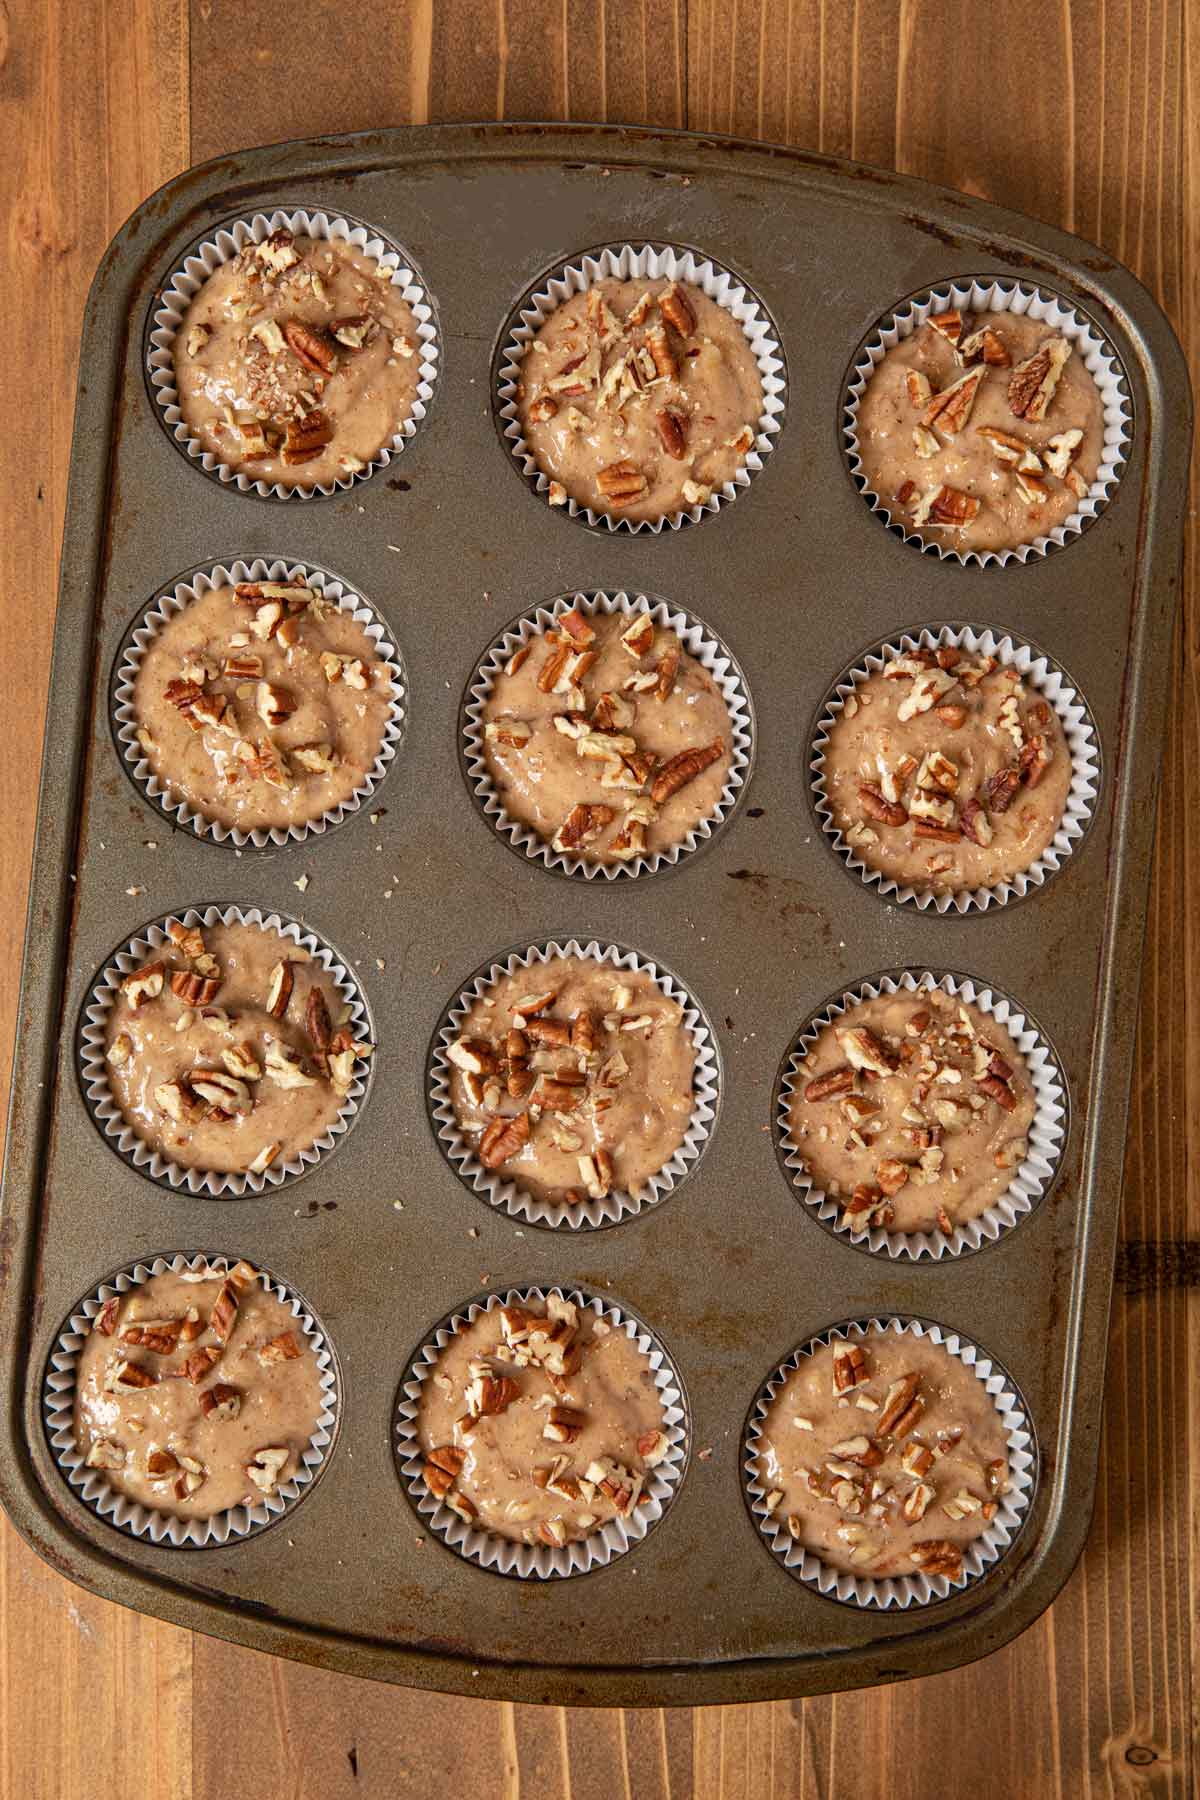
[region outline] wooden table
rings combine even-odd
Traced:
[[[514,117],[649,121],[783,141],[914,172],[1036,214],[1090,237],[1133,267],[1167,310],[1196,364],[1200,218],[1200,65],[1182,0],[711,0],[390,0],[291,0],[0,0],[0,106],[10,400],[0,436],[6,515],[0,541],[4,645],[0,713],[9,722],[0,779],[1,1044],[11,1041],[83,298],[110,234],[151,190],[190,164],[246,144],[411,121]],[[1197,537],[1193,532],[1169,716],[1124,1203],[1125,1246],[1112,1323],[1105,1462],[1089,1549],[1056,1605],[1012,1647],[968,1669],[899,1687],[785,1704],[623,1715],[527,1708],[396,1690],[309,1670],[129,1614],[64,1582],[0,1525],[0,1800],[132,1793],[146,1800],[390,1796],[771,1800],[787,1795],[930,1800],[1193,1793],[1197,1772],[1190,1660],[1200,1546],[1189,1532],[1188,1494],[1200,1460],[1200,1273],[1200,887]]]

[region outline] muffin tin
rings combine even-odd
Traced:
[[[87,312],[4,1190],[0,1354],[5,1396],[0,1493],[17,1526],[58,1570],[121,1603],[269,1651],[380,1679],[511,1699],[631,1705],[762,1699],[851,1687],[956,1666],[1001,1645],[1038,1615],[1065,1580],[1087,1536],[1102,1412],[1104,1354],[1190,422],[1184,363],[1162,315],[1125,270],[1078,239],[909,179],[774,148],[625,128],[483,125],[400,130],[256,150],[183,175],[140,209],[104,257]],[[216,1241],[304,1295],[322,1321],[342,1378],[339,1434],[318,1483],[286,1523],[218,1549],[179,1550],[119,1534],[61,1476],[43,1421],[43,1386],[62,1325],[112,1272]],[[379,1047],[355,1130],[301,1181],[225,1202],[157,1185],[118,1157],[90,1123],[74,1067],[80,1012],[113,947],[164,915],[213,904],[296,917],[354,973]],[[320,566],[378,610],[408,674],[406,738],[368,803],[334,832],[289,845],[236,848],[175,828],[130,786],[112,745],[107,686],[126,633],[159,591],[202,564],[258,557]],[[305,207],[366,224],[421,270],[440,328],[443,364],[426,419],[389,468],[303,507],[272,504],[205,477],[169,440],[146,379],[146,323],[185,249],[233,218]],[[673,868],[620,881],[575,881],[513,851],[480,812],[459,765],[459,720],[481,649],[518,613],[573,590],[651,594],[702,619],[736,659],[752,698],[756,762],[743,799],[712,836]],[[799,1206],[772,1143],[772,1095],[797,1029],[831,995],[898,968],[949,968],[1029,1009],[1063,1068],[1070,1122],[1055,1184],[1030,1213],[976,1254],[911,1263],[842,1241]],[[425,1531],[397,1472],[391,1427],[406,1371],[440,1322],[493,1290],[577,1287],[645,1324],[678,1374],[687,1441],[677,1493],[652,1533],[605,1568],[553,1582],[498,1578]],[[481,1204],[442,1156],[428,1115],[427,1060],[443,1008],[479,968],[536,941],[572,939],[616,945],[673,970],[715,1028],[722,1099],[704,1154],[674,1196],[600,1233],[549,1230]],[[778,332],[788,380],[782,426],[756,478],[696,529],[617,534],[550,508],[517,477],[492,404],[504,330],[516,306],[564,256],[623,241],[668,243],[716,260],[761,300]],[[829,687],[867,643],[964,622],[1012,635],[1069,668],[1095,722],[1103,777],[1091,827],[1054,879],[1021,900],[960,917],[889,904],[840,862],[811,809],[812,736]],[[1027,1513],[1004,1557],[963,1588],[907,1610],[855,1607],[794,1579],[765,1546],[744,1480],[744,1436],[763,1385],[800,1345],[848,1320],[918,1318],[967,1340],[1011,1378],[1029,1413],[1037,1478]],[[1023,563],[980,569],[925,555],[881,527],[850,477],[839,429],[857,347],[906,296],[974,277],[1035,282],[1094,319],[1123,364],[1133,431],[1121,482],[1084,535]]]

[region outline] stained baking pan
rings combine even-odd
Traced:
[[[186,173],[140,207],[102,259],[86,317],[5,1180],[0,1340],[5,1398],[0,1490],[15,1524],[55,1569],[120,1603],[275,1653],[385,1680],[521,1700],[626,1705],[745,1700],[832,1690],[949,1668],[992,1651],[1033,1620],[1067,1579],[1089,1529],[1103,1398],[1104,1356],[1190,419],[1183,358],[1160,312],[1126,270],[1088,244],[973,199],[893,175],[773,147],[621,127],[486,125],[391,131],[249,151]],[[333,1343],[344,1390],[337,1442],[320,1481],[282,1524],[214,1548],[179,1551],[119,1532],[84,1505],[56,1468],[43,1421],[43,1379],[61,1324],[101,1280],[144,1259],[206,1249],[248,1257],[307,1297]],[[89,1118],[73,1063],[81,1005],[115,947],[164,914],[214,903],[296,917],[344,960],[365,993],[380,1045],[370,1092],[354,1130],[301,1181],[217,1201],[153,1183],[115,1154]],[[422,1530],[393,1459],[393,1407],[409,1361],[439,1321],[484,1291],[556,1284],[593,1294],[645,1323],[678,1371],[689,1445],[678,1493],[646,1540],[588,1576],[534,1583],[497,1577]],[[129,778],[112,741],[108,684],[126,632],[163,586],[208,563],[258,556],[324,568],[379,611],[407,669],[410,710],[405,740],[369,805],[321,838],[237,851],[172,826]],[[441,367],[426,418],[386,469],[307,505],[265,500],[203,476],[168,439],[143,367],[148,316],[185,249],[230,218],[303,206],[365,223],[420,270],[441,335]],[[843,989],[898,968],[949,970],[1027,1007],[1062,1067],[1069,1123],[1053,1186],[1014,1228],[971,1255],[909,1261],[871,1254],[821,1227],[796,1198],[772,1141],[772,1100],[784,1058],[802,1023]],[[673,869],[621,881],[581,880],[515,853],[482,813],[461,769],[460,711],[479,660],[517,614],[573,589],[653,595],[701,620],[738,661],[752,702],[755,759],[746,792],[719,831]],[[935,1603],[906,1609],[849,1607],[794,1579],[767,1550],[743,1493],[741,1439],[761,1385],[797,1346],[849,1319],[921,1319],[976,1343],[1010,1376],[1032,1426],[1033,1496],[1008,1553],[979,1580]],[[484,962],[549,938],[616,944],[671,969],[713,1025],[721,1090],[705,1152],[665,1200],[606,1230],[543,1230],[481,1200],[441,1153],[427,1109],[426,1062],[442,1011]],[[958,917],[887,902],[844,866],[823,836],[807,790],[809,733],[832,682],[871,645],[932,623],[1009,633],[1069,671],[1094,720],[1103,771],[1091,827],[1055,877],[1019,901]],[[711,516],[659,533],[608,533],[550,508],[521,473],[494,418],[493,369],[512,310],[544,273],[591,246],[669,243],[711,258],[760,300],[778,334],[785,379],[783,422],[753,480]],[[842,452],[841,405],[858,345],[901,298],[964,277],[1040,284],[1092,319],[1123,365],[1130,435],[1122,476],[1100,516],[1062,547],[1003,568],[966,567],[925,554],[871,515]]]

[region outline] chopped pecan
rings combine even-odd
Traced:
[[[548,1410],[542,1433],[544,1440],[565,1444],[571,1444],[577,1441],[586,1422],[585,1413],[569,1407],[556,1405]]]
[[[909,1552],[912,1562],[927,1575],[944,1575],[955,1581],[960,1576],[962,1569],[961,1553],[957,1546],[948,1540],[931,1539],[915,1543]]]
[[[332,1025],[324,994],[319,986],[314,985],[309,989],[305,1015],[305,1030],[317,1051],[322,1052],[329,1050],[332,1035]]]
[[[183,1323],[182,1319],[133,1323],[120,1333],[120,1342],[143,1348],[154,1354],[164,1356],[173,1354],[178,1345]]]
[[[482,1164],[488,1168],[497,1168],[519,1152],[530,1139],[531,1126],[528,1112],[523,1112],[511,1119],[499,1117],[491,1121],[481,1137],[478,1153]]]
[[[900,803],[887,800],[881,790],[872,784],[860,783],[858,789],[859,802],[864,814],[880,823],[893,827],[903,825],[908,819],[907,810]]]
[[[1024,783],[1031,788],[1037,786],[1053,759],[1053,752],[1044,734],[1035,734],[1028,739],[1021,751],[1019,758],[1019,773]]]
[[[674,282],[658,298],[659,309],[662,315],[682,337],[688,337],[695,331],[696,320],[689,300],[679,284]]]
[[[647,492],[648,486],[645,476],[633,463],[626,459],[600,469],[595,481],[601,493],[612,505],[617,507],[629,504]]]
[[[266,1009],[274,1018],[282,1017],[286,1012],[293,986],[292,964],[290,960],[284,959],[275,964],[269,976],[266,1000]]]
[[[996,331],[989,326],[979,327],[959,343],[958,354],[964,365],[980,361],[990,367],[1005,367],[1011,365],[1011,358],[1006,346]]]
[[[914,837],[946,843],[960,842],[961,832],[958,826],[945,824],[926,819],[914,820]]]
[[[212,1003],[221,986],[221,977],[204,977],[191,970],[172,970],[170,977],[170,986],[173,993],[187,1005],[197,1007],[206,1006]]]
[[[146,1002],[158,997],[162,992],[166,970],[163,962],[155,961],[125,975],[121,982],[121,988],[131,1009],[135,1010]]]
[[[829,1071],[808,1082],[804,1090],[805,1101],[815,1102],[845,1094],[853,1086],[855,1078],[854,1070],[846,1065]]]
[[[239,1287],[230,1279],[226,1277],[217,1295],[210,1314],[209,1327],[215,1337],[222,1345],[227,1344],[236,1321],[239,1305]]]
[[[932,522],[958,526],[971,522],[978,515],[981,504],[979,499],[953,487],[942,485],[933,497],[928,517]]]
[[[561,825],[552,842],[552,847],[559,851],[574,851],[589,844],[617,817],[614,808],[602,804],[580,803],[573,807]]]
[[[909,1166],[895,1158],[885,1158],[878,1165],[876,1171],[876,1181],[882,1193],[889,1198],[895,1195],[909,1180]]]
[[[1017,1099],[1007,1081],[989,1072],[976,1083],[978,1090],[997,1102],[1003,1110],[1010,1112],[1016,1109]]]
[[[213,1346],[204,1346],[192,1352],[183,1363],[181,1372],[192,1385],[199,1385],[206,1377],[219,1360],[222,1353],[220,1348]]]
[[[985,809],[978,798],[973,798],[964,805],[960,814],[959,822],[962,834],[980,847],[987,847],[993,840],[993,831]]]
[[[237,1417],[241,1407],[241,1396],[239,1390],[225,1383],[214,1383],[212,1387],[202,1392],[199,1398],[200,1407],[204,1416],[216,1422],[230,1421]]]
[[[927,321],[930,328],[952,344],[956,346],[960,339],[964,322],[961,314],[956,308],[931,315]]]
[[[923,409],[929,402],[932,396],[932,388],[927,376],[919,370],[908,369],[904,378],[907,395],[911,405]]]
[[[286,430],[282,454],[284,464],[290,466],[300,465],[314,459],[333,440],[333,423],[323,411],[316,409],[289,423]]]
[[[724,739],[718,738],[712,744],[680,752],[663,766],[655,777],[651,787],[651,797],[656,805],[660,805],[720,758],[725,753]]]
[[[306,368],[314,372],[330,374],[336,367],[336,354],[333,344],[325,332],[311,327],[299,319],[291,319],[282,324],[283,335],[288,346]]]
[[[1040,422],[1045,416],[1072,348],[1068,340],[1060,336],[1049,338],[1028,358],[1014,368],[1008,386],[1009,407],[1013,414],[1032,422]]]
[[[557,400],[551,395],[545,394],[539,396],[530,403],[527,410],[527,420],[532,423],[545,423],[556,415],[558,408]]]
[[[114,1333],[121,1303],[119,1295],[113,1294],[105,1301],[93,1319],[92,1331],[101,1335],[110,1336]]]
[[[358,315],[333,320],[329,328],[332,336],[338,343],[353,352],[361,351],[374,335],[376,330],[376,321],[366,315]]]
[[[919,1375],[913,1371],[905,1374],[889,1385],[880,1416],[876,1422],[875,1429],[878,1436],[887,1436],[909,1409],[917,1395],[919,1384]]]
[[[833,1363],[834,1391],[840,1394],[847,1392],[870,1379],[864,1352],[858,1344],[839,1344],[834,1350]]]
[[[686,455],[686,435],[684,418],[676,410],[664,408],[656,414],[656,423],[660,441],[666,454],[674,460],[683,460]]]
[[[957,435],[966,425],[985,375],[985,369],[971,369],[949,386],[933,396],[920,418],[920,426],[927,429],[934,427],[947,436]]]
[[[887,1076],[895,1071],[898,1059],[873,1030],[865,1026],[846,1028],[836,1028],[836,1034],[852,1068],[880,1076]]]
[[[1020,771],[1015,768],[1006,768],[999,771],[989,779],[987,784],[988,806],[991,813],[1004,813],[1009,809],[1021,786]]]
[[[268,1364],[299,1359],[302,1354],[302,1349],[294,1331],[286,1330],[260,1346],[257,1354],[261,1363]]]
[[[646,343],[651,355],[658,377],[673,381],[677,373],[677,367],[673,351],[666,330],[660,325],[647,332]]]

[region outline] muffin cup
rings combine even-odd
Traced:
[[[1020,640],[974,626],[928,626],[889,640],[865,653],[838,679],[822,705],[812,737],[809,764],[813,805],[821,829],[849,870],[891,902],[911,903],[923,910],[932,907],[940,914],[963,914],[1005,904],[1044,884],[1063,864],[1082,841],[1093,816],[1101,778],[1098,736],[1088,707],[1064,669]],[[901,885],[892,877],[869,867],[860,859],[835,824],[825,788],[825,751],[833,728],[857,684],[878,673],[890,660],[918,649],[935,649],[950,646],[974,655],[995,656],[1000,664],[1017,668],[1026,684],[1054,709],[1072,761],[1072,777],[1063,814],[1052,841],[1030,866],[989,887],[943,891]]]
[[[713,837],[734,809],[749,778],[754,750],[752,712],[744,675],[721,641],[692,615],[643,594],[591,592],[564,595],[519,617],[483,656],[470,682],[461,715],[463,764],[468,783],[487,821],[516,849],[556,872],[590,879],[651,874],[674,865]],[[674,630],[688,654],[703,666],[724,698],[730,719],[731,764],[728,776],[714,811],[671,849],[615,863],[602,863],[557,851],[530,826],[509,815],[496,791],[487,764],[484,740],[485,710],[496,679],[518,647],[534,642],[565,612],[576,607],[586,616],[623,614],[648,611],[658,628]]]
[[[640,1543],[663,1515],[678,1490],[686,1464],[688,1421],[682,1385],[661,1343],[641,1322],[614,1304],[579,1289],[556,1286],[495,1291],[457,1311],[443,1321],[411,1357],[399,1390],[392,1427],[397,1472],[422,1525],[435,1532],[450,1549],[482,1568],[510,1577],[546,1579],[576,1575],[607,1566]],[[617,1519],[565,1546],[530,1545],[491,1534],[467,1522],[429,1491],[422,1472],[425,1458],[417,1434],[422,1385],[434,1373],[439,1355],[458,1332],[498,1306],[544,1303],[550,1293],[565,1299],[627,1333],[650,1363],[663,1409],[663,1426],[671,1445],[663,1461],[646,1472],[645,1500],[626,1517]]]
[[[592,940],[583,944],[573,939],[566,942],[551,940],[527,947],[481,969],[451,1003],[435,1033],[430,1052],[427,1089],[433,1129],[443,1152],[460,1179],[493,1207],[511,1217],[548,1228],[598,1228],[620,1222],[660,1203],[684,1178],[700,1158],[714,1127],[719,1100],[719,1068],[714,1033],[696,1001],[667,970],[629,950]],[[457,1037],[468,1010],[496,981],[521,969],[539,970],[564,957],[579,957],[620,970],[649,974],[663,995],[679,1005],[694,1049],[693,1110],[684,1141],[664,1166],[647,1180],[642,1195],[616,1189],[602,1200],[588,1199],[572,1205],[553,1205],[497,1171],[486,1170],[461,1132],[451,1098],[451,1067],[445,1051]]]
[[[262,1172],[242,1171],[218,1172],[180,1166],[143,1140],[123,1116],[109,1086],[106,1058],[106,1027],[123,976],[162,949],[173,949],[165,927],[176,919],[186,927],[244,924],[272,929],[308,952],[332,978],[347,1010],[346,1020],[357,1041],[375,1042],[365,998],[352,974],[328,945],[298,923],[256,908],[209,906],[169,915],[142,928],[117,951],[92,984],[81,1012],[77,1040],[78,1073],[86,1107],[105,1140],[133,1169],[164,1186],[208,1198],[241,1197],[296,1181],[333,1150],[354,1122],[367,1095],[373,1058],[366,1074],[358,1073],[330,1128],[309,1146]]]
[[[1006,1553],[1024,1523],[1037,1483],[1037,1454],[1033,1428],[1018,1390],[1006,1372],[968,1339],[925,1321],[891,1316],[833,1326],[807,1341],[770,1375],[756,1397],[746,1429],[742,1457],[747,1505],[769,1549],[791,1574],[826,1597],[856,1606],[900,1609],[942,1600],[980,1580]],[[763,1424],[774,1396],[805,1357],[836,1341],[855,1341],[876,1330],[927,1338],[958,1358],[982,1381],[1006,1429],[1010,1491],[1000,1498],[997,1513],[986,1531],[963,1548],[963,1572],[957,1580],[918,1571],[904,1576],[873,1578],[844,1571],[825,1563],[788,1533],[785,1521],[766,1511],[767,1492],[756,1471]]]
[[[1132,414],[1124,372],[1114,349],[1098,332],[1090,317],[1072,308],[1060,295],[1024,284],[984,279],[969,279],[927,290],[899,304],[874,330],[856,354],[843,399],[843,446],[852,477],[872,509],[892,529],[899,530],[905,542],[963,565],[1024,563],[1077,536],[1104,509],[1117,485],[1128,452]],[[859,452],[857,425],[859,404],[874,371],[888,351],[920,329],[930,317],[954,309],[975,316],[1009,313],[1031,317],[1069,340],[1096,383],[1103,407],[1104,435],[1101,463],[1087,495],[1062,524],[1032,541],[998,551],[957,550],[935,539],[922,538],[871,489]]]
[[[280,847],[321,835],[362,808],[382,781],[402,741],[406,719],[406,685],[401,657],[375,610],[326,571],[308,564],[259,559],[204,566],[161,592],[128,633],[114,667],[110,692],[110,716],[115,742],[126,771],[139,790],[173,826],[188,829],[198,837],[240,848]],[[392,693],[388,719],[375,761],[349,799],[306,822],[249,831],[225,825],[197,810],[154,773],[137,737],[139,723],[134,704],[135,684],[144,655],[161,629],[195,600],[213,590],[243,582],[284,581],[298,577],[362,626],[388,672]]]
[[[114,1528],[152,1543],[177,1548],[215,1548],[259,1532],[299,1504],[321,1472],[333,1449],[340,1398],[337,1365],[322,1327],[297,1293],[262,1270],[258,1276],[266,1291],[290,1306],[320,1369],[323,1408],[295,1475],[273,1492],[250,1506],[242,1504],[206,1518],[185,1518],[148,1508],[112,1486],[102,1470],[88,1469],[77,1444],[74,1417],[77,1363],[95,1316],[110,1296],[128,1294],[156,1275],[206,1269],[224,1274],[237,1258],[178,1255],[135,1264],[115,1274],[79,1302],[64,1325],[49,1356],[43,1382],[43,1417],[47,1440],[61,1474],[85,1505]]]
[[[440,345],[433,307],[419,275],[406,262],[402,251],[366,226],[322,212],[280,211],[231,219],[189,249],[165,283],[148,324],[145,352],[146,373],[159,418],[176,445],[208,475],[241,491],[272,499],[308,499],[345,491],[386,467],[412,437],[429,409],[439,370]],[[244,470],[231,468],[188,433],[175,383],[174,340],[192,299],[217,268],[235,258],[250,243],[260,243],[281,228],[318,240],[344,243],[391,272],[391,285],[399,287],[415,318],[420,349],[419,382],[409,416],[363,470],[326,485],[292,486],[255,477]]]
[[[871,1252],[913,1261],[957,1256],[995,1241],[1033,1210],[1054,1183],[1067,1137],[1069,1118],[1065,1078],[1058,1058],[1039,1028],[1005,995],[959,975],[907,970],[861,983],[828,1002],[805,1023],[789,1051],[777,1086],[773,1120],[777,1151],[790,1182],[813,1215],[833,1234]],[[938,1230],[902,1233],[874,1227],[859,1232],[841,1223],[846,1198],[833,1198],[816,1185],[804,1168],[802,1147],[790,1136],[789,1106],[809,1077],[801,1066],[823,1030],[859,1003],[898,993],[928,992],[939,990],[977,1008],[1006,1029],[1024,1058],[1038,1106],[1028,1133],[1028,1154],[1014,1171],[1006,1192],[982,1213],[947,1235]]]
[[[753,446],[733,478],[704,503],[652,520],[633,521],[584,507],[569,495],[562,510],[570,517],[610,531],[659,533],[666,525],[673,530],[715,514],[746,488],[761,468],[782,425],[786,396],[786,369],[777,329],[759,298],[725,267],[686,248],[644,242],[603,245],[555,267],[519,302],[504,329],[495,365],[494,404],[501,438],[532,491],[549,500],[550,478],[541,471],[522,433],[517,394],[525,354],[545,320],[566,300],[604,278],[627,280],[663,278],[695,286],[737,318],[754,353],[762,384],[763,404]]]

